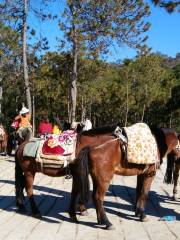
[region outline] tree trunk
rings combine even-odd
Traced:
[[[170,113],[169,126],[169,128],[172,128],[172,110]]]
[[[0,58],[0,116],[2,113],[2,96],[3,92],[2,83],[2,67],[1,56]]]
[[[2,63],[3,65],[2,60],[0,55],[0,117],[2,113],[2,97],[3,93],[2,82]],[[0,42],[2,38],[0,34]]]
[[[144,120],[144,116],[146,107],[147,97],[147,83],[145,86],[145,102],[144,102],[142,114],[141,121],[142,123]]]
[[[32,119],[33,133],[32,135],[34,138],[35,134],[35,128],[36,130],[35,121],[35,103],[34,96],[33,94],[33,98],[32,111],[33,114],[32,115]]]
[[[126,109],[125,122],[124,126],[126,127],[127,126],[127,122],[129,109],[129,94],[128,81],[128,77],[125,79],[127,80],[126,87]]]
[[[81,105],[81,121],[82,123],[85,118],[85,116],[86,110],[84,104],[84,100],[82,96]]]
[[[0,116],[2,113],[2,93],[3,95],[2,81],[1,72],[0,73]],[[1,69],[0,70],[1,71]]]
[[[73,66],[71,82],[70,87],[70,116],[71,124],[74,120],[75,122],[76,113],[76,109],[77,93],[77,64],[78,50],[77,45],[76,32],[74,28],[73,46]]]
[[[27,4],[28,6],[28,0],[24,0],[24,5],[23,22],[23,53],[23,64],[24,80],[25,84],[26,96],[27,103],[30,113],[32,113],[32,108],[31,97],[30,88],[28,72],[27,59],[27,45],[26,41],[27,25],[27,15],[28,9]]]

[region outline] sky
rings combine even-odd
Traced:
[[[152,48],[152,52],[159,52],[166,55],[170,57],[175,57],[177,53],[180,53],[180,13],[175,12],[171,14],[167,13],[166,10],[158,7],[151,6],[151,15],[148,19],[151,24],[151,26],[147,34],[149,37],[147,41],[148,46]],[[37,20],[30,16],[29,21],[41,36],[46,36],[49,42],[50,51],[56,51],[58,44],[57,40],[57,36],[61,38],[63,36],[58,26],[57,21],[48,21],[41,23]],[[128,58],[132,58],[136,56],[136,51],[125,46],[118,47],[113,45],[111,49],[111,53],[107,55],[105,60],[112,62],[114,62]],[[48,10],[53,13],[60,15],[64,7],[65,0],[61,0],[60,3],[50,6]]]

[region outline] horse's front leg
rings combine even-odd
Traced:
[[[176,201],[178,201],[178,188],[177,190],[178,181],[180,166],[180,162],[176,163],[175,162],[175,167],[173,175],[174,184],[173,191],[173,199]]]
[[[41,214],[39,210],[36,205],[33,194],[33,185],[35,173],[33,173],[30,171],[24,173],[25,179],[25,186],[27,194],[27,196],[29,200],[32,213],[32,216],[37,218],[41,218]]]
[[[110,230],[114,228],[112,224],[108,219],[105,212],[103,204],[106,191],[107,191],[109,186],[109,181],[108,183],[104,181],[101,178],[101,182],[99,179],[94,179],[96,178],[92,177],[93,183],[93,192],[92,196],[94,204],[96,209],[97,219],[98,224],[100,224],[105,225],[106,229]]]
[[[135,216],[139,217],[141,221],[146,222],[144,221],[148,221],[148,219],[145,213],[145,206],[148,196],[149,191],[151,186],[151,184],[154,178],[154,174],[153,176],[149,175],[142,175],[144,174],[137,176],[137,180],[136,195],[136,201],[135,212]]]

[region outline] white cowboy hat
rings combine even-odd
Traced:
[[[29,111],[30,110],[25,107],[23,107],[19,113],[22,114],[28,113]]]

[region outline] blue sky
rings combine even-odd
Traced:
[[[175,57],[176,53],[180,53],[180,13],[175,13],[169,14],[163,9],[156,7],[151,6],[151,16],[148,18],[151,24],[151,28],[148,32],[149,39],[147,41],[148,46],[151,47],[153,52],[160,52],[167,55],[171,57]],[[32,17],[30,17],[30,21],[36,29],[42,36],[46,36],[49,42],[50,50],[51,51],[57,50],[57,36],[62,38],[62,34],[58,26],[57,21],[48,21],[40,24],[40,21],[36,20]],[[105,59],[109,61],[114,61],[121,60],[125,58],[132,58],[136,55],[136,51],[125,46],[121,46],[121,48],[116,46],[112,46],[110,54]],[[50,6],[48,10],[59,15],[64,7],[64,0],[60,0],[60,4]]]

